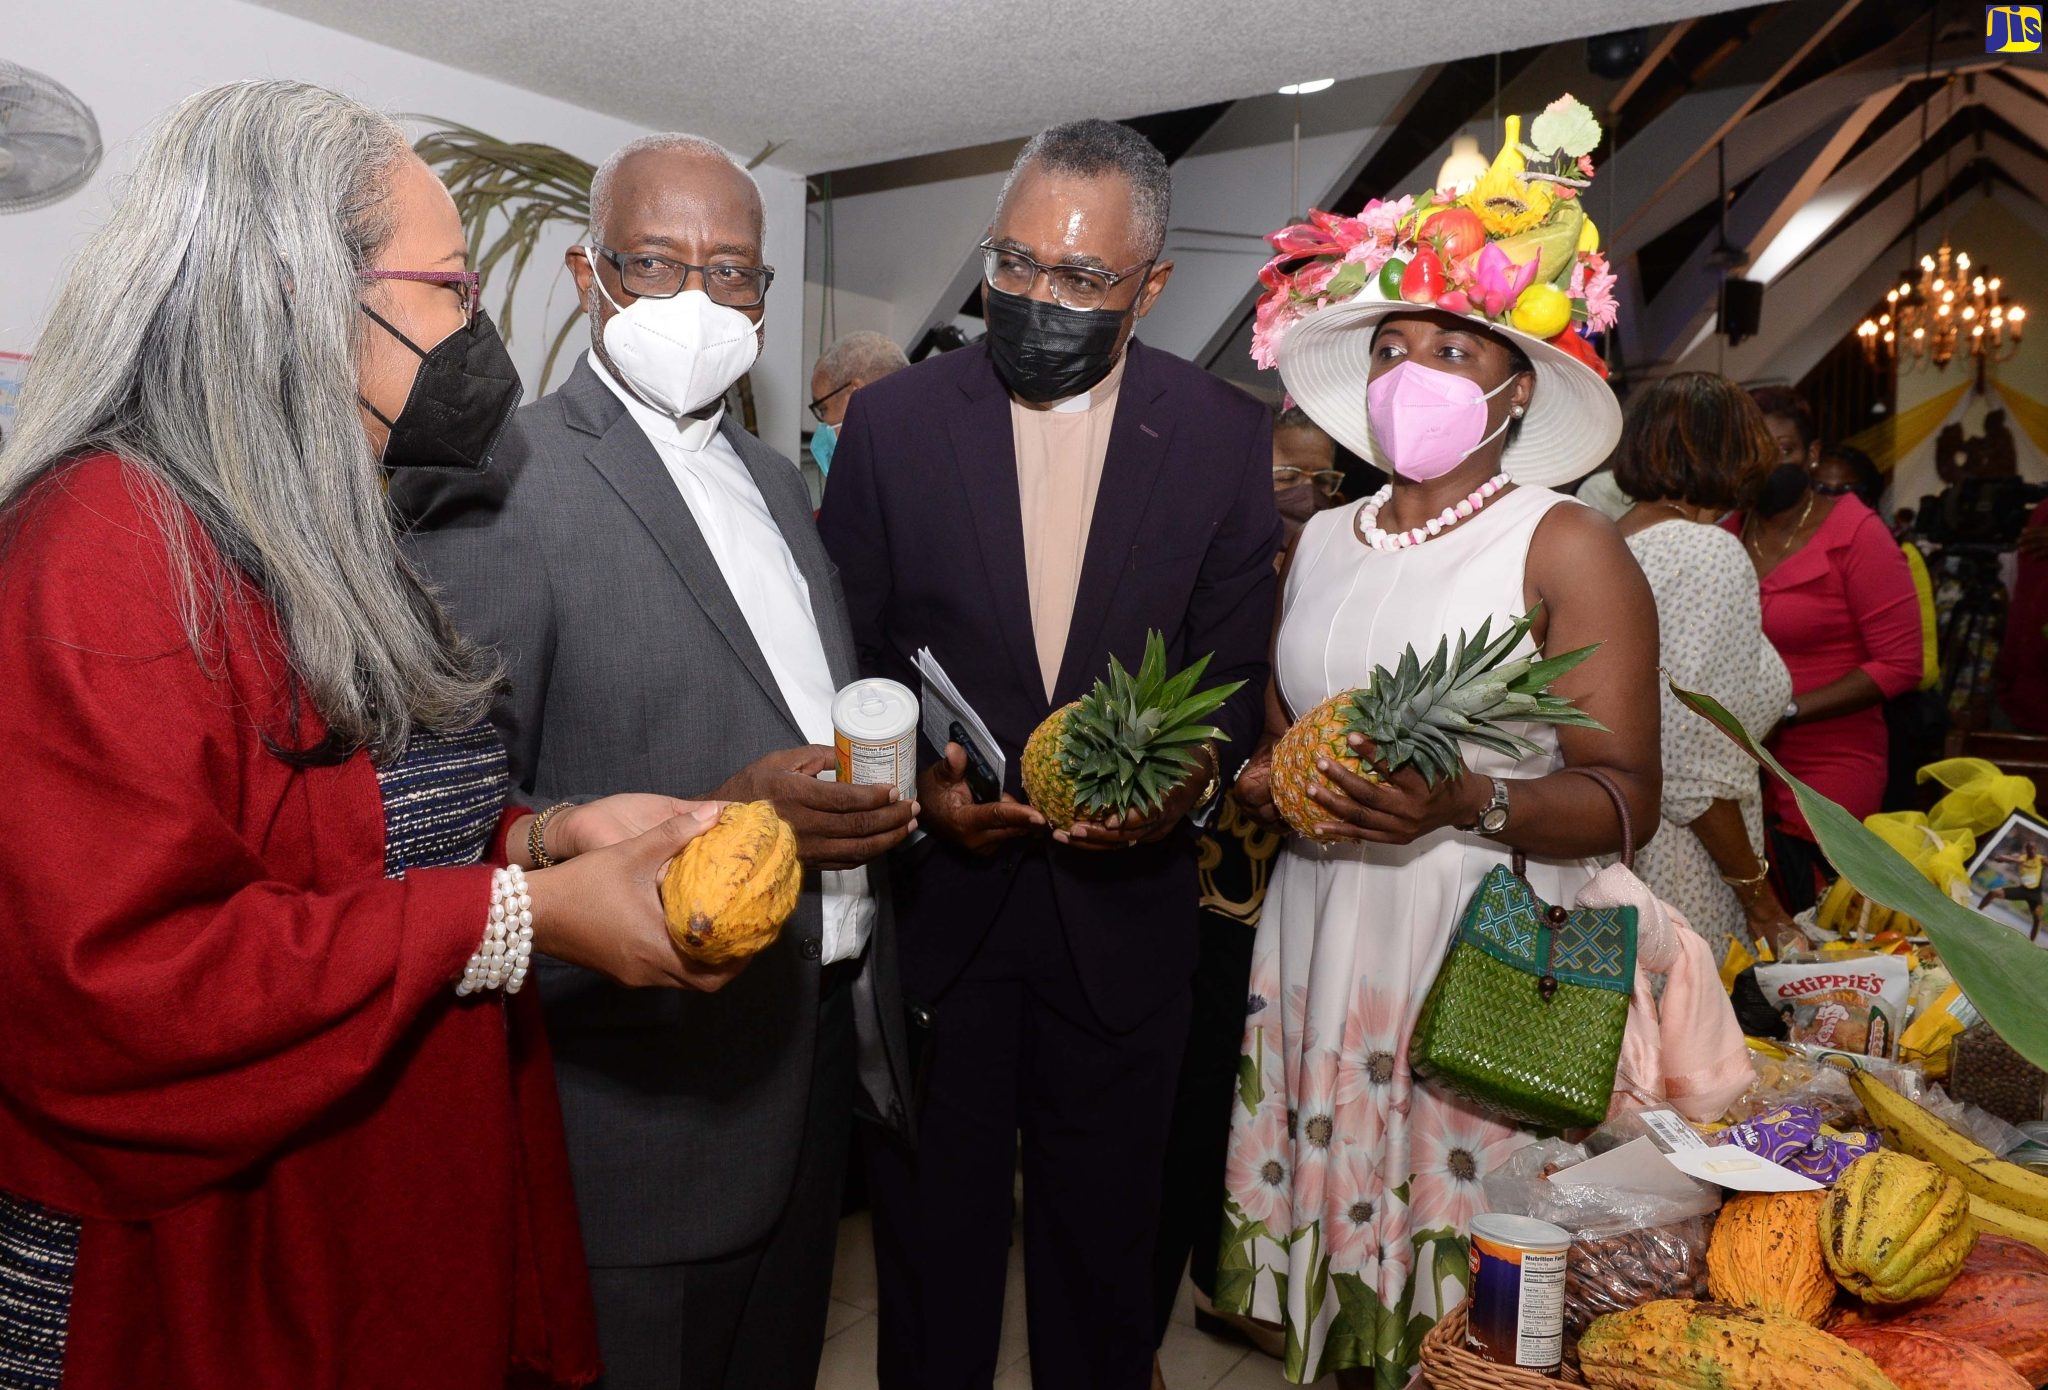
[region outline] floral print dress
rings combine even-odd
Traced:
[[[1500,844],[1448,829],[1404,847],[1286,843],[1275,867],[1257,937],[1230,1150],[1217,1304],[1285,1326],[1285,1374],[1303,1384],[1340,1369],[1365,1368],[1388,1390],[1410,1383],[1423,1336],[1467,1295],[1469,1220],[1485,1208],[1483,1178],[1531,1137],[1411,1076],[1407,1041],[1468,899],[1488,870],[1511,856]],[[1274,667],[1285,706],[1298,716],[1335,693],[1367,684],[1376,665],[1392,666],[1410,644],[1426,657],[1440,640],[1521,614],[1528,543],[1545,513],[1571,500],[1541,489],[1516,488],[1444,536],[1401,552],[1370,551],[1353,534],[1354,507],[1324,512],[1309,522],[1288,577]],[[1539,777],[1561,765],[1551,730],[1520,729],[1542,752],[1520,760],[1469,747],[1466,762],[1476,773],[1514,778]],[[1570,903],[1592,866],[1530,860],[1527,877],[1545,901]]]

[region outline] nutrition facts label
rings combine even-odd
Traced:
[[[1563,1340],[1563,1314],[1567,1261],[1566,1252],[1544,1253],[1524,1251],[1521,1257],[1520,1313],[1516,1344],[1516,1362],[1519,1366],[1551,1368],[1561,1363]]]

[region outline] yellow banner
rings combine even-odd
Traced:
[[[1967,377],[1954,388],[1856,434],[1841,442],[1860,449],[1871,457],[1880,469],[1887,472],[1934,433],[1948,417],[1972,386]]]
[[[2044,454],[2048,454],[2048,406],[2001,381],[1995,384],[2011,418]]]

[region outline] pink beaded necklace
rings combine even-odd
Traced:
[[[1424,543],[1476,514],[1511,481],[1504,471],[1491,478],[1454,507],[1448,507],[1438,516],[1432,518],[1423,526],[1399,533],[1387,533],[1377,525],[1378,514],[1392,496],[1392,483],[1388,484],[1366,502],[1357,515],[1354,527],[1361,540],[1371,548],[1384,551],[1396,551]]]

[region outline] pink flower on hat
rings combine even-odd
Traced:
[[[1618,311],[1614,293],[1617,277],[1609,268],[1604,256],[1597,251],[1580,255],[1574,266],[1569,291],[1572,298],[1585,301],[1586,327],[1589,332],[1603,332],[1614,325]]]
[[[1490,241],[1478,254],[1471,296],[1472,304],[1489,318],[1498,318],[1508,311],[1522,292],[1535,280],[1539,261],[1533,257],[1524,263],[1516,260]]]

